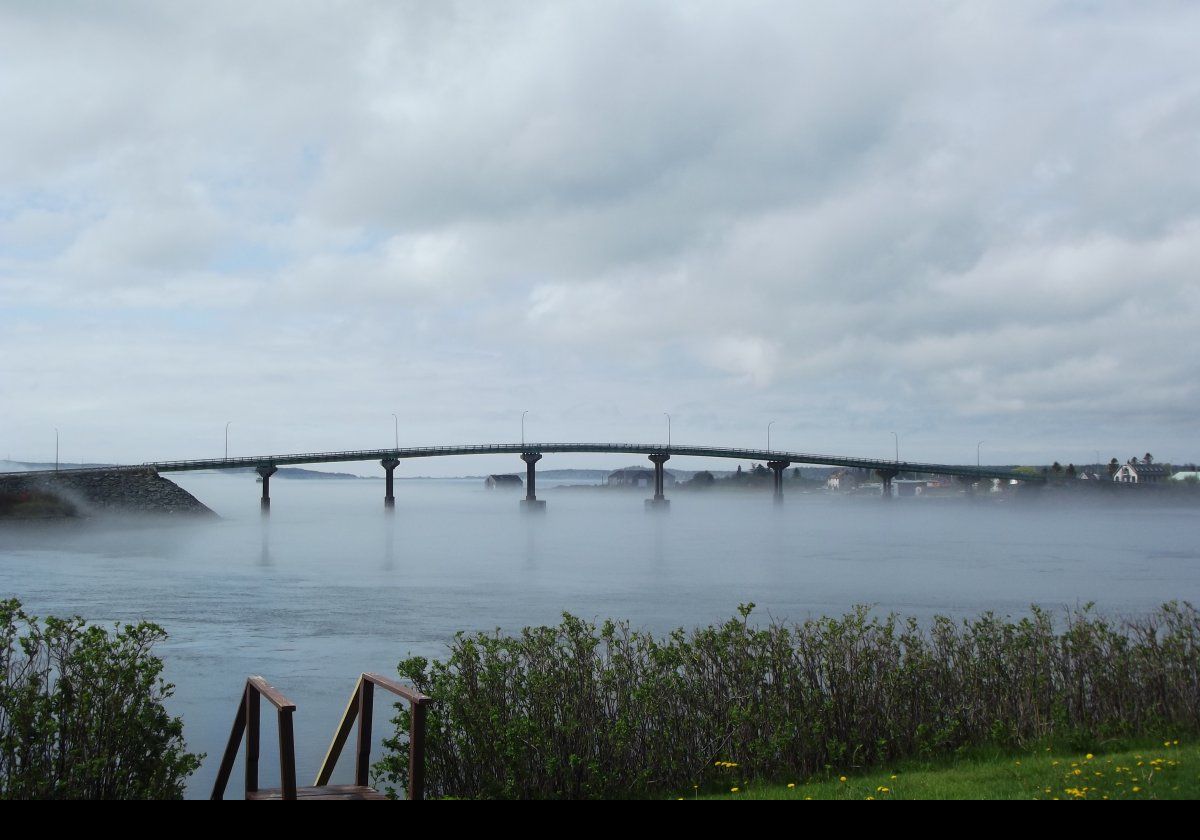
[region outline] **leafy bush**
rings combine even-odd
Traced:
[[[737,764],[741,778],[796,779],[913,756],[936,756],[983,744],[1019,745],[1051,737],[1071,740],[1200,730],[1200,616],[1190,604],[1170,603],[1141,621],[1112,622],[1085,609],[1068,613],[1060,631],[1044,609],[1015,621],[988,614],[964,622],[938,617],[926,628],[893,615],[877,619],[863,606],[842,617],[756,627],[748,622],[753,605],[740,607],[741,617],[716,626],[656,638],[611,621],[598,626],[567,614],[558,627],[525,628],[520,635],[456,635],[445,662],[414,658],[399,663],[399,674],[435,700],[427,718],[427,790],[432,795],[463,797],[587,798],[665,795],[718,782],[725,761]],[[401,707],[395,731],[375,772],[392,790],[407,783],[407,713]]]
[[[0,686],[0,799],[181,799],[186,778],[197,768],[202,757],[186,752],[180,719],[170,717],[161,704],[174,688],[160,679],[162,661],[150,653],[153,645],[167,637],[162,628],[146,622],[109,630],[85,624],[82,618],[38,620],[23,613],[19,600],[0,600],[0,664],[5,678]]]

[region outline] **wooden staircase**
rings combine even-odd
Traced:
[[[410,754],[408,799],[424,799],[424,735],[426,707],[432,700],[413,689],[377,674],[361,673],[313,786],[297,788],[296,780],[293,714],[297,707],[261,676],[248,677],[210,799],[222,799],[241,745],[245,739],[245,798],[249,800],[385,800],[386,796],[370,787],[369,778],[374,688],[378,686],[399,696],[410,704],[411,724],[409,736]],[[258,788],[260,699],[265,697],[277,709],[278,723],[281,788]],[[355,783],[351,785],[330,785],[329,781],[356,719],[358,723],[355,765]]]

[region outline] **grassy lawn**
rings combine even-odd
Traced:
[[[1156,741],[1109,749],[1096,748],[1089,754],[1044,747],[1021,754],[982,754],[946,763],[903,763],[895,768],[793,784],[739,783],[736,766],[723,768],[729,775],[730,790],[715,794],[695,793],[684,798],[717,799],[1058,799],[1200,799],[1200,744]]]

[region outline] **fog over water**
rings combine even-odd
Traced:
[[[480,480],[397,481],[395,514],[383,511],[383,481],[272,480],[272,516],[261,519],[253,475],[185,474],[171,477],[220,514],[220,521],[85,523],[0,529],[0,594],[17,596],[34,615],[77,614],[101,623],[147,619],[164,625],[172,638],[158,649],[178,690],[169,706],[185,720],[189,748],[209,754],[190,786],[190,796],[207,796],[246,675],[261,672],[297,704],[297,767],[302,785],[314,775],[359,671],[390,672],[408,654],[440,656],[455,632],[554,623],[564,609],[589,619],[628,618],[635,626],[660,632],[722,621],[741,603],[754,601],[757,617],[793,620],[844,612],[857,603],[928,619],[933,614],[1023,613],[1032,602],[1059,608],[1091,601],[1114,616],[1145,612],[1170,599],[1200,600],[1199,512],[1193,507],[1064,506],[1048,502],[852,498],[792,494],[777,508],[768,493],[668,492],[673,506],[667,515],[645,513],[641,493],[540,486],[546,516],[521,515],[515,493],[485,491]],[[276,776],[275,729],[264,704],[263,781]],[[382,707],[376,713],[376,733],[388,729]],[[346,780],[351,760],[347,751],[337,774]],[[241,795],[238,770],[227,794]]]

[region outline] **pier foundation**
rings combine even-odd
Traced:
[[[789,467],[791,462],[783,460],[775,460],[767,462],[767,466],[773,471],[773,497],[775,504],[782,504],[783,500],[783,472]]]
[[[256,466],[256,472],[262,477],[262,492],[260,504],[261,512],[265,515],[269,513],[271,505],[269,486],[270,487],[270,477],[277,472],[277,466],[270,464]]]
[[[394,469],[399,465],[399,460],[394,458],[383,458],[380,463],[385,470],[385,509],[390,510],[394,510],[395,505],[394,492]]]
[[[536,499],[536,472],[535,465],[542,457],[541,453],[531,452],[526,452],[519,457],[526,463],[526,497],[520,503],[523,510],[530,512],[543,512],[546,507],[546,501]]]
[[[664,463],[670,459],[670,455],[663,453],[655,453],[648,456],[650,461],[654,464],[655,473],[653,498],[644,500],[644,505],[647,510],[664,511],[669,509],[670,501],[664,497]]]

